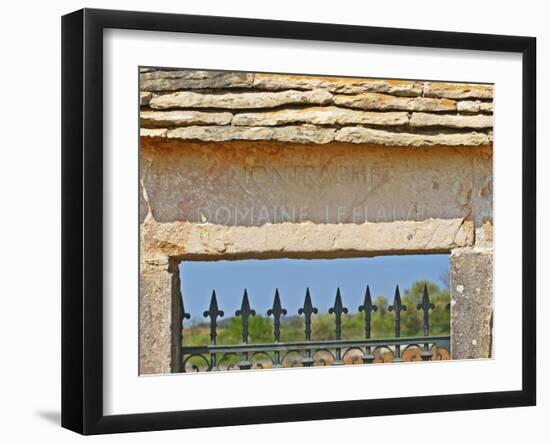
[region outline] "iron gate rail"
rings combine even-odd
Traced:
[[[226,369],[251,369],[254,365],[259,368],[263,368],[265,363],[251,361],[254,357],[261,356],[275,368],[283,367],[285,359],[295,353],[294,359],[290,359],[290,366],[312,366],[316,364],[343,365],[346,355],[355,352],[351,362],[369,364],[376,360],[376,353],[383,349],[390,353],[392,362],[403,362],[403,352],[413,348],[417,350],[412,359],[420,359],[424,361],[442,358],[441,348],[450,353],[450,335],[430,336],[429,311],[436,308],[430,301],[427,286],[425,284],[421,302],[415,307],[423,312],[423,336],[401,337],[401,312],[406,311],[408,307],[402,304],[399,287],[396,288],[393,304],[388,307],[389,311],[394,313],[395,336],[390,338],[371,338],[372,313],[379,309],[372,302],[370,289],[367,285],[363,303],[358,308],[358,312],[364,312],[364,339],[342,339],[342,315],[348,313],[348,309],[343,306],[339,288],[336,294],[334,305],[327,312],[334,315],[335,340],[311,340],[311,325],[312,315],[317,314],[318,310],[312,303],[309,289],[307,288],[303,307],[298,310],[298,314],[305,316],[304,341],[280,342],[281,324],[281,317],[287,315],[287,310],[282,307],[278,290],[276,290],[272,307],[265,313],[273,318],[273,342],[265,343],[249,344],[249,318],[256,315],[256,311],[250,307],[247,290],[244,290],[241,306],[234,314],[241,319],[242,344],[217,345],[218,319],[224,316],[224,311],[219,309],[215,290],[212,294],[209,309],[203,312],[203,316],[210,319],[210,346],[181,346],[180,372],[188,372],[187,363],[194,357],[202,360],[203,365],[191,364],[192,371],[200,371],[201,367],[208,371],[221,370],[221,361],[238,358],[238,363],[228,364]],[[192,318],[183,307],[183,320]],[[321,353],[329,358],[320,357]]]

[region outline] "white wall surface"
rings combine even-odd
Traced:
[[[2,5],[0,89],[2,133],[1,141],[2,153],[0,184],[2,199],[0,257],[1,264],[0,353],[0,440],[8,442],[67,442],[84,438],[59,427],[60,405],[60,60],[60,15],[85,7],[121,9],[289,20],[536,36],[538,40],[538,149],[543,152],[544,122],[550,118],[543,110],[544,105],[550,105],[550,94],[542,83],[543,76],[549,74],[550,34],[544,2],[530,0],[519,2],[485,2],[465,0],[457,2],[394,0],[390,2],[356,2],[349,0],[334,2],[279,0],[272,2],[222,1],[188,2],[128,0],[90,1],[6,2]],[[94,441],[223,441],[227,443],[245,440],[268,442],[311,440],[316,441],[408,441],[439,442],[490,441],[500,442],[547,439],[547,418],[550,414],[550,384],[540,375],[550,370],[550,360],[539,345],[539,369],[538,407],[327,421],[105,436],[97,437]],[[550,175],[549,154],[539,156],[539,226],[549,225],[549,179],[542,179],[543,169]],[[550,235],[539,228],[539,276],[549,265],[548,251]],[[543,296],[550,288],[550,283],[539,278],[539,313],[544,313],[550,304]],[[550,341],[550,324],[539,314],[539,343]]]

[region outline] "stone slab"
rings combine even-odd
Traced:
[[[335,105],[359,109],[370,110],[394,110],[417,111],[444,111],[451,112],[457,110],[457,104],[454,100],[419,97],[398,97],[386,94],[374,93],[364,93],[355,95],[337,95],[334,99]]]
[[[159,223],[149,216],[141,226],[146,254],[162,254],[183,259],[250,258],[328,258],[366,256],[407,253],[441,253],[459,247],[472,245],[473,237],[462,219],[429,219],[422,221],[407,221],[379,223],[347,224],[316,224],[311,222],[267,224],[259,226],[228,226],[211,223],[199,223],[181,222]]]
[[[453,359],[464,359],[487,358],[492,357],[493,305],[493,248],[465,248],[452,251],[451,258],[450,290],[451,294],[451,351]]]
[[[312,107],[301,109],[285,109],[278,111],[256,112],[244,113],[236,114],[232,121],[232,125],[239,126],[274,126],[301,123],[307,123],[317,125],[337,125],[366,124],[392,126],[398,126],[408,124],[409,119],[407,112],[376,112],[360,111],[332,106],[324,107]]]
[[[413,127],[435,127],[433,126],[452,128],[467,128],[478,129],[493,128],[493,116],[491,115],[480,114],[476,115],[463,115],[437,114],[413,112],[410,119],[410,126]]]
[[[181,300],[178,265],[176,261],[159,255],[157,251],[150,251],[143,240],[144,231],[141,231],[142,236],[140,260],[140,281],[139,342],[140,352],[139,375],[155,374],[177,372],[181,349],[180,329],[181,323]]]
[[[174,139],[209,141],[256,140],[267,140],[280,141],[294,143],[306,143],[325,144],[333,141],[336,130],[332,128],[321,128],[310,125],[288,126],[280,127],[263,127],[227,126],[223,127],[215,126],[193,126],[168,130],[166,133],[167,138]]]
[[[152,127],[172,127],[176,126],[203,125],[228,125],[234,116],[228,112],[214,112],[192,111],[143,111],[140,113],[141,125]]]
[[[382,129],[367,128],[361,127],[345,127],[337,131],[335,135],[335,141],[359,144],[375,144],[387,146],[419,147],[442,146],[474,146],[489,145],[491,142],[489,135],[481,132],[457,133],[450,133],[446,132],[436,133],[419,133],[390,131]]]
[[[437,82],[425,82],[423,86],[423,95],[426,97],[430,97],[454,99],[467,99],[471,98],[484,99],[493,99],[493,85],[479,84],[451,83]]]
[[[256,73],[254,78],[253,87],[260,89],[274,90],[295,89],[309,90],[314,89],[326,89],[331,92],[337,93],[354,94],[368,92],[388,93],[399,96],[420,96],[422,93],[422,86],[421,82],[402,80],[378,79],[337,77],[310,76],[300,75],[270,74]]]
[[[250,73],[218,71],[184,70],[156,70],[149,72],[142,72],[140,75],[140,90],[152,92],[161,91],[173,91],[183,89],[227,88],[250,88],[252,85],[254,74]]]
[[[229,92],[219,93],[201,93],[190,91],[184,91],[161,95],[155,95],[149,102],[150,107],[154,109],[195,108],[247,109],[262,108],[272,108],[285,105],[311,105],[313,104],[324,105],[332,102],[332,94],[325,90],[302,91],[290,90],[278,92],[245,92],[233,93]]]
[[[285,143],[244,141],[209,143],[143,137],[141,145],[141,182],[150,206],[152,217],[159,222],[185,221],[199,223],[208,222],[225,225],[258,225],[287,222],[342,223],[387,222],[404,220],[421,221],[431,218],[460,219],[471,216],[475,197],[473,163],[476,158],[491,158],[491,148],[478,148],[460,149],[439,147],[435,157],[430,148],[405,148],[333,143],[314,149],[306,145]],[[492,172],[492,162],[479,162],[479,175],[483,172],[489,176]]]

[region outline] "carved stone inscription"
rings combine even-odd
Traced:
[[[269,142],[237,142],[209,143],[170,141],[152,144],[142,141],[141,151],[141,220],[149,213],[158,222],[186,221],[197,223],[210,223],[232,226],[258,226],[270,223],[343,223],[388,222],[402,220],[420,221],[432,218],[466,218],[472,216],[473,198],[483,198],[475,188],[477,183],[492,175],[490,151],[484,148],[472,148],[468,151],[444,147],[438,148],[438,155],[433,155],[434,148],[385,148],[335,143],[318,147]]]

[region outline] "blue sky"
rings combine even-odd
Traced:
[[[428,279],[442,286],[441,275],[449,269],[449,258],[447,254],[433,255],[387,256],[368,258],[326,259],[305,260],[301,259],[240,260],[236,261],[189,261],[180,263],[181,286],[186,312],[190,313],[194,322],[203,321],[202,312],[208,308],[211,293],[215,288],[220,309],[225,310],[225,317],[232,316],[239,307],[244,289],[247,288],[251,307],[263,315],[272,305],[275,288],[279,289],[282,304],[288,311],[288,315],[294,315],[303,304],[306,288],[309,287],[313,303],[321,312],[326,312],[333,304],[337,287],[340,287],[343,303],[353,313],[362,302],[366,285],[369,284],[373,298],[379,295],[393,298],[396,283],[402,291],[418,280]]]

